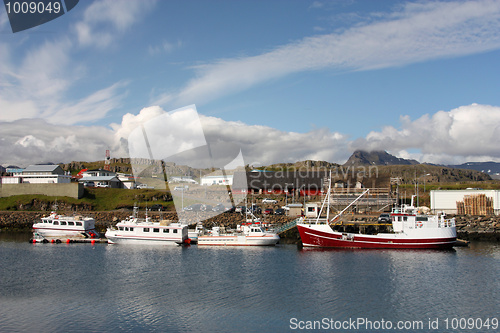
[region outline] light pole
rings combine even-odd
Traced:
[[[432,174],[428,173],[423,175],[422,175],[417,178],[416,181],[416,189],[417,205],[415,206],[419,207],[419,198],[418,191],[419,189],[418,184],[418,180],[422,177],[426,176],[430,176]],[[425,183],[424,181],[424,185],[425,187]],[[425,193],[425,190],[424,191]]]
[[[288,203],[287,202],[288,192],[289,190],[289,186],[293,185],[293,183],[285,183],[285,192],[286,198],[285,205],[286,207]]]

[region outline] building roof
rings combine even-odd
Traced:
[[[233,178],[233,175],[211,175],[209,176],[203,176],[202,179],[211,179],[228,178]]]
[[[25,172],[53,172],[58,168],[60,168],[60,166],[58,165],[31,165],[22,171]]]
[[[121,181],[115,176],[99,176],[95,177],[84,177],[79,179],[79,182],[84,182],[91,181],[95,182],[96,181]]]

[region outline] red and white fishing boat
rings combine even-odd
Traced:
[[[380,233],[373,235],[333,231],[331,225],[350,205],[330,221],[328,214],[330,209],[326,209],[326,218],[308,220],[300,218],[296,224],[304,247],[345,248],[412,249],[449,249],[453,247],[457,237],[454,219],[445,219],[445,214],[433,215],[420,214],[414,206],[412,197],[412,205],[403,205],[392,210],[391,217],[393,233]],[[326,206],[329,206],[330,186],[321,210]],[[368,190],[350,204],[351,205],[367,192]]]

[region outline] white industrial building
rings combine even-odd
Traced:
[[[12,184],[29,183],[36,184],[59,183],[71,183],[71,176],[66,174],[59,165],[30,165],[25,169],[14,173],[14,175],[9,177],[2,177],[2,184]]]
[[[457,201],[464,201],[464,195],[470,195],[483,194],[493,200],[493,208],[495,216],[500,214],[500,190],[465,189],[467,190],[430,190],[430,201],[431,209],[434,213],[443,211],[443,212],[451,214],[457,214]]]
[[[217,175],[213,176],[205,176],[201,178],[201,185],[228,185],[232,186],[233,184],[233,175]]]

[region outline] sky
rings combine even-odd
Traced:
[[[500,1],[339,1],[276,0],[264,1],[226,1],[82,0],[70,12],[35,28],[13,33],[4,7],[0,8],[0,164],[24,166],[37,163],[103,160],[108,149],[113,157],[129,157],[127,138],[139,124],[190,105],[198,112],[206,140],[209,144],[227,143],[239,148],[246,164],[256,166],[310,160],[344,163],[355,150],[385,150],[398,157],[415,159],[421,162],[444,164],[500,160],[500,150],[497,143],[500,136]],[[234,158],[237,153],[231,148],[226,153]],[[215,154],[225,154],[224,149],[214,149]]]

